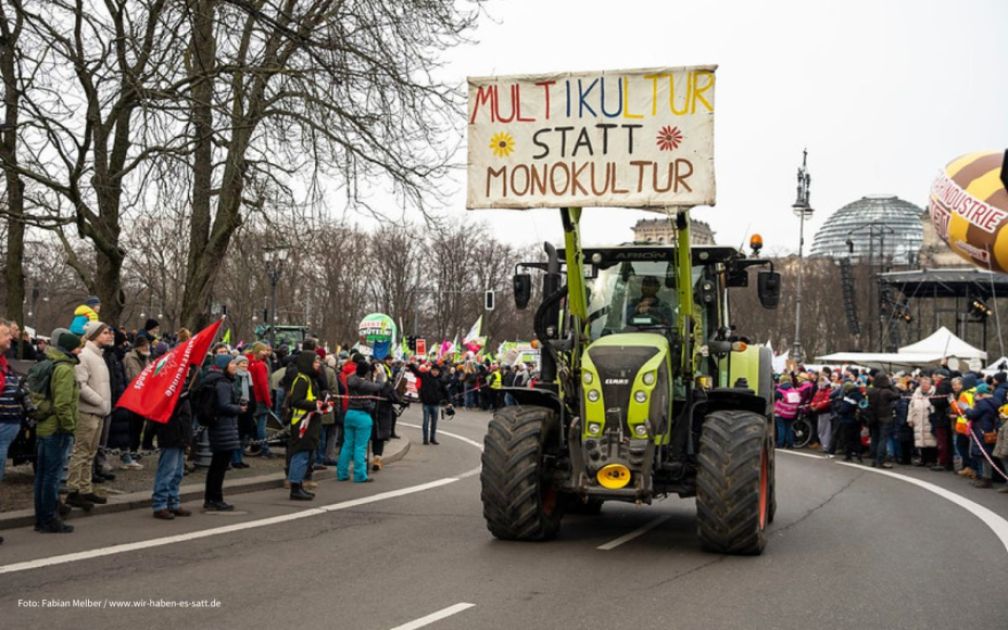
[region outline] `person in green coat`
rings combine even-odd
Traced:
[[[45,357],[53,363],[48,393],[52,406],[51,412],[37,424],[37,467],[34,488],[35,530],[44,533],[68,533],[73,531],[73,527],[62,522],[58,514],[58,490],[65,457],[76,429],[80,388],[76,378],[75,367],[79,362],[77,356],[81,350],[81,337],[65,331],[56,338],[56,345],[46,349]]]

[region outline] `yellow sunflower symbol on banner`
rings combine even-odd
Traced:
[[[513,137],[508,132],[498,132],[492,136],[489,146],[496,157],[507,157],[514,151],[515,145]]]

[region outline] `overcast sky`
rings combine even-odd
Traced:
[[[719,243],[739,245],[750,231],[762,232],[769,251],[796,251],[799,225],[790,208],[795,199],[795,171],[807,146],[812,177],[811,202],[816,212],[806,232],[806,253],[816,230],[827,217],[842,206],[865,195],[889,193],[924,207],[931,182],[942,165],[965,152],[1008,147],[1008,0],[902,1],[696,1],[491,0],[475,34],[477,44],[448,51],[450,76],[463,83],[467,76],[710,64],[718,64],[715,121],[717,206],[696,208],[693,215],[712,224]],[[517,211],[483,210],[468,212],[488,224],[499,238],[516,244],[561,239],[559,213],[554,210]],[[631,239],[630,227],[640,218],[660,216],[640,210],[587,209],[582,224],[587,243],[614,243]],[[455,198],[447,213],[466,213],[462,170]]]

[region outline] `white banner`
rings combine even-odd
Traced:
[[[468,161],[467,208],[508,208],[610,206],[658,208],[715,204],[713,147],[715,66],[699,66],[527,76],[468,78]]]

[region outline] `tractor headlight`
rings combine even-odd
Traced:
[[[647,398],[647,394],[643,390],[639,390],[634,393],[634,398],[638,403],[642,403],[646,402]]]
[[[596,422],[592,422],[587,425],[588,433],[593,435],[598,434],[601,430],[601,424]]]
[[[654,384],[656,379],[656,375],[655,371],[649,371],[643,375],[642,381],[646,385],[650,386]]]
[[[593,377],[592,373],[588,371],[584,371],[582,377],[584,385],[590,385],[593,381]]]
[[[642,438],[647,436],[647,427],[643,424],[639,424],[634,427],[634,432],[637,436]]]
[[[597,402],[600,396],[598,390],[590,389],[587,393],[587,399],[591,402]]]

